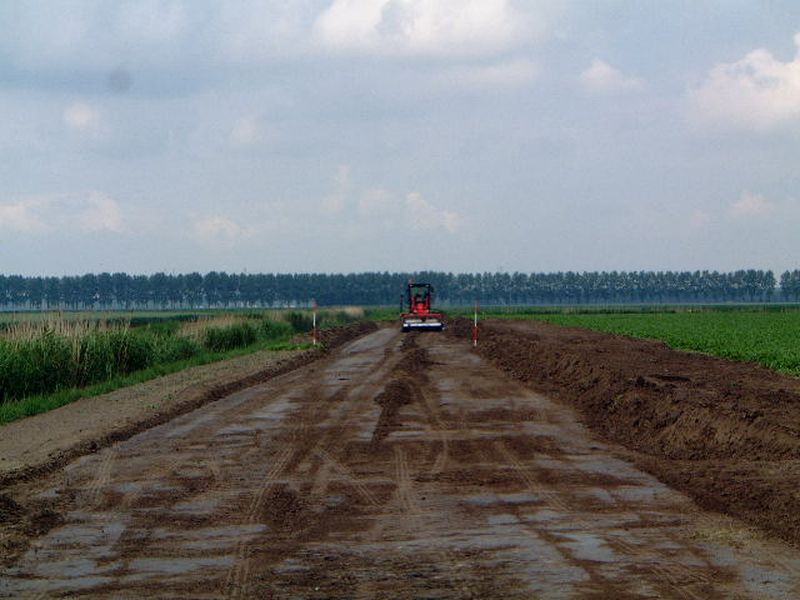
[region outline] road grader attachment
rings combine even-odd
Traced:
[[[401,312],[402,331],[405,332],[417,330],[443,331],[444,326],[443,314],[437,312],[433,312],[431,308],[434,291],[433,286],[428,283],[416,283],[410,282],[407,287],[406,300],[408,307],[408,312]],[[401,306],[401,311],[405,308]]]

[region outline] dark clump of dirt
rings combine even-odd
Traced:
[[[371,321],[360,321],[351,324],[324,329],[319,332],[319,338],[325,349],[329,351],[357,338],[377,330],[377,326],[375,322]]]
[[[690,494],[702,507],[735,515],[800,546],[800,496],[796,493],[800,479],[800,379],[775,373],[756,365],[725,360],[701,354],[676,351],[662,342],[552,325],[535,321],[497,321],[484,322],[478,352],[498,367],[538,390],[576,405],[586,424],[603,436],[639,453],[639,463],[665,482]],[[457,318],[449,329],[452,336],[465,337],[471,335],[471,322]]]
[[[288,531],[296,531],[307,525],[308,513],[309,508],[306,501],[300,493],[284,484],[280,484],[265,499],[260,520],[277,530]]]
[[[0,524],[2,528],[0,535],[0,564],[5,565],[11,564],[12,560],[26,549],[31,539],[46,533],[55,527],[63,523],[63,515],[40,503],[32,505],[24,506],[5,494],[0,494]]]
[[[57,526],[63,523],[64,520],[63,515],[55,511],[45,508],[32,513],[29,519],[28,530],[30,534],[37,535],[42,535]]]
[[[25,513],[24,508],[8,496],[4,494],[0,494],[0,523],[14,522],[19,520]]]
[[[410,333],[403,340],[401,344],[402,356],[392,371],[392,378],[373,400],[381,406],[381,412],[373,432],[372,443],[377,445],[393,430],[399,427],[398,414],[401,407],[414,401],[418,397],[420,386],[428,381],[427,370],[432,363],[428,357],[427,350],[417,345],[417,333]]]
[[[372,442],[377,443],[384,439],[397,425],[397,417],[400,407],[411,402],[414,396],[415,392],[408,381],[401,379],[396,379],[389,382],[381,393],[373,400],[381,406],[381,412],[373,432]]]
[[[418,345],[417,338],[421,334],[417,332],[413,332],[406,335],[401,344],[402,356],[395,370],[414,378],[422,384],[428,381],[426,372],[433,363],[429,358],[426,349]]]

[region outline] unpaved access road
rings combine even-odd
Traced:
[[[393,328],[383,328],[344,346],[312,364],[234,394],[78,460],[42,480],[19,483],[5,491],[16,507],[51,503],[51,521],[25,551],[0,569],[0,597],[202,598],[800,598],[800,554],[788,545],[766,538],[729,518],[700,511],[689,499],[633,466],[622,448],[602,442],[580,424],[574,411],[517,383],[471,350],[467,342],[443,334],[403,335]]]

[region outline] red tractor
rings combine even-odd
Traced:
[[[407,289],[407,296],[408,312],[401,313],[402,331],[406,332],[414,330],[428,330],[441,331],[444,327],[443,314],[431,311],[431,306],[434,290],[432,285],[428,283],[415,283],[409,282]]]

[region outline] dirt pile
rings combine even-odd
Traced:
[[[24,513],[24,509],[18,503],[8,496],[4,494],[0,494],[0,523],[19,519]]]
[[[331,350],[357,338],[377,330],[377,326],[375,322],[371,321],[360,321],[350,324],[321,330],[319,334],[320,340],[326,350]]]
[[[796,495],[800,472],[800,380],[750,364],[728,361],[699,354],[675,351],[663,343],[535,322],[512,322],[492,321],[484,324],[478,351],[497,366],[544,393],[569,401],[577,406],[588,425],[608,438],[640,453],[640,463],[663,480],[691,494],[701,506],[736,515],[800,545],[800,500]],[[471,323],[458,319],[451,328],[452,335],[467,337],[471,332]]]
[[[372,440],[373,445],[377,445],[397,427],[397,414],[402,406],[410,403],[419,400],[420,386],[428,383],[427,369],[432,364],[425,348],[420,347],[417,343],[417,333],[406,334],[401,345],[402,356],[391,372],[391,378],[382,391],[374,398],[375,402],[381,406],[381,412],[374,430]]]

